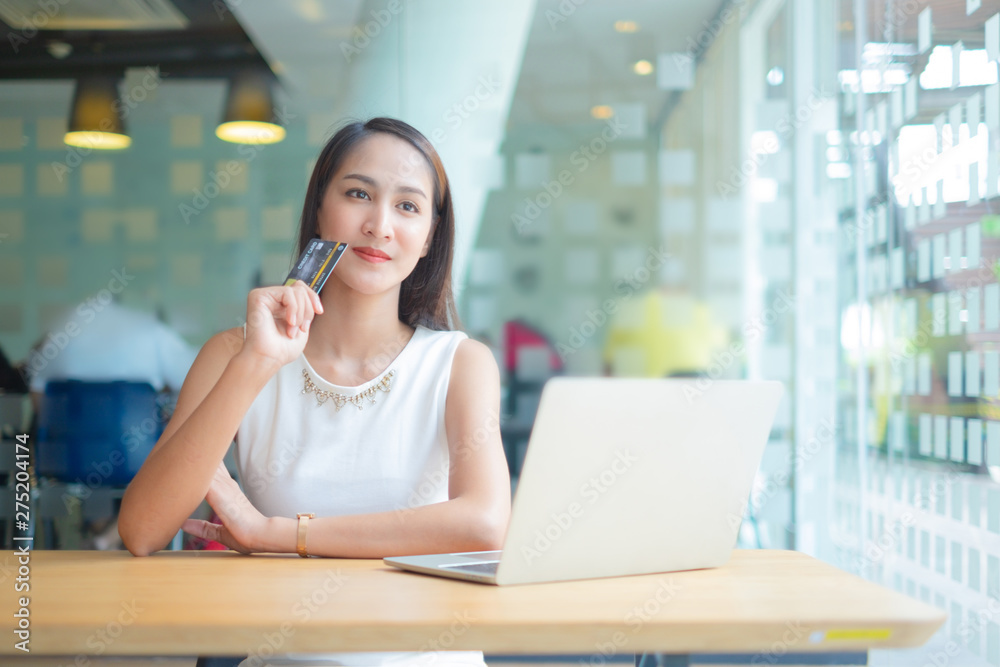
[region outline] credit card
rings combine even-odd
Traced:
[[[343,254],[347,247],[346,243],[330,241],[314,238],[309,242],[283,284],[291,285],[297,280],[301,280],[315,291],[319,293],[333,269]]]

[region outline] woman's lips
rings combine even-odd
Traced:
[[[379,263],[387,261],[390,259],[384,252],[369,248],[353,248],[353,252],[358,256],[366,261],[374,263]]]

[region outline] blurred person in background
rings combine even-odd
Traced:
[[[88,298],[75,309],[64,315],[34,347],[24,365],[32,396],[33,407],[37,410],[47,382],[54,379],[67,379],[87,381],[106,381],[125,380],[149,383],[157,391],[178,392],[196,355],[196,350],[171,328],[152,315],[123,306],[114,299],[105,299],[102,291],[98,295]]]
[[[166,392],[163,403],[171,404],[196,356],[196,350],[171,328],[150,314],[121,305],[109,290],[102,290],[64,314],[33,348],[22,366],[30,389],[33,412],[32,433],[36,432],[37,420],[47,384],[50,380],[78,380],[88,382],[107,382],[120,380],[149,383],[156,392]],[[117,517],[113,516],[83,526],[85,538],[81,544],[84,548],[117,549],[122,547],[117,526]]]

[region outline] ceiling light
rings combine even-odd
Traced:
[[[96,149],[114,150],[127,148],[131,143],[131,138],[127,135],[123,121],[118,112],[120,105],[117,88],[117,77],[102,75],[91,75],[77,80],[71,108],[68,130],[63,138],[67,145]]]
[[[270,144],[282,141],[285,137],[285,129],[277,123],[271,92],[270,74],[261,72],[245,72],[238,75],[231,81],[227,97],[223,120],[216,129],[216,135],[221,139],[232,143],[253,144]]]
[[[31,0],[1,0],[0,5],[0,19],[16,31],[45,31],[98,31],[181,30],[189,27],[190,21],[172,0],[89,0],[85,2],[70,2],[63,0],[56,5],[46,4]],[[188,2],[178,3],[188,7]]]
[[[46,44],[46,49],[51,56],[59,60],[65,59],[67,57],[73,52],[73,48],[71,44],[61,41],[51,41]]]
[[[636,62],[633,66],[635,73],[644,76],[650,74],[653,70],[653,66],[650,61],[646,60],[641,60]]]
[[[614,111],[612,107],[607,105],[598,105],[591,108],[591,114],[594,118],[603,120],[610,118],[614,115]]]
[[[635,21],[627,20],[619,20],[615,22],[614,27],[617,32],[624,33],[635,33],[638,29],[638,25]]]

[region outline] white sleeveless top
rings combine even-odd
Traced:
[[[303,354],[280,369],[264,387],[247,412],[237,431],[236,463],[244,491],[254,506],[266,516],[294,517],[299,512],[313,512],[318,517],[383,512],[448,501],[448,446],[445,429],[445,407],[453,357],[465,333],[453,331],[437,332],[418,326],[409,341],[381,375],[355,388],[328,383],[310,365]],[[427,663],[430,653],[386,653],[292,654],[247,658],[242,665],[342,665],[363,667],[390,664],[394,667]],[[316,389],[353,397],[376,385],[390,369],[393,373],[389,392],[376,390],[360,409],[348,401],[338,411],[332,398],[318,405],[316,393],[303,393],[306,371]],[[434,657],[435,665],[485,667],[482,651],[442,651]]]

